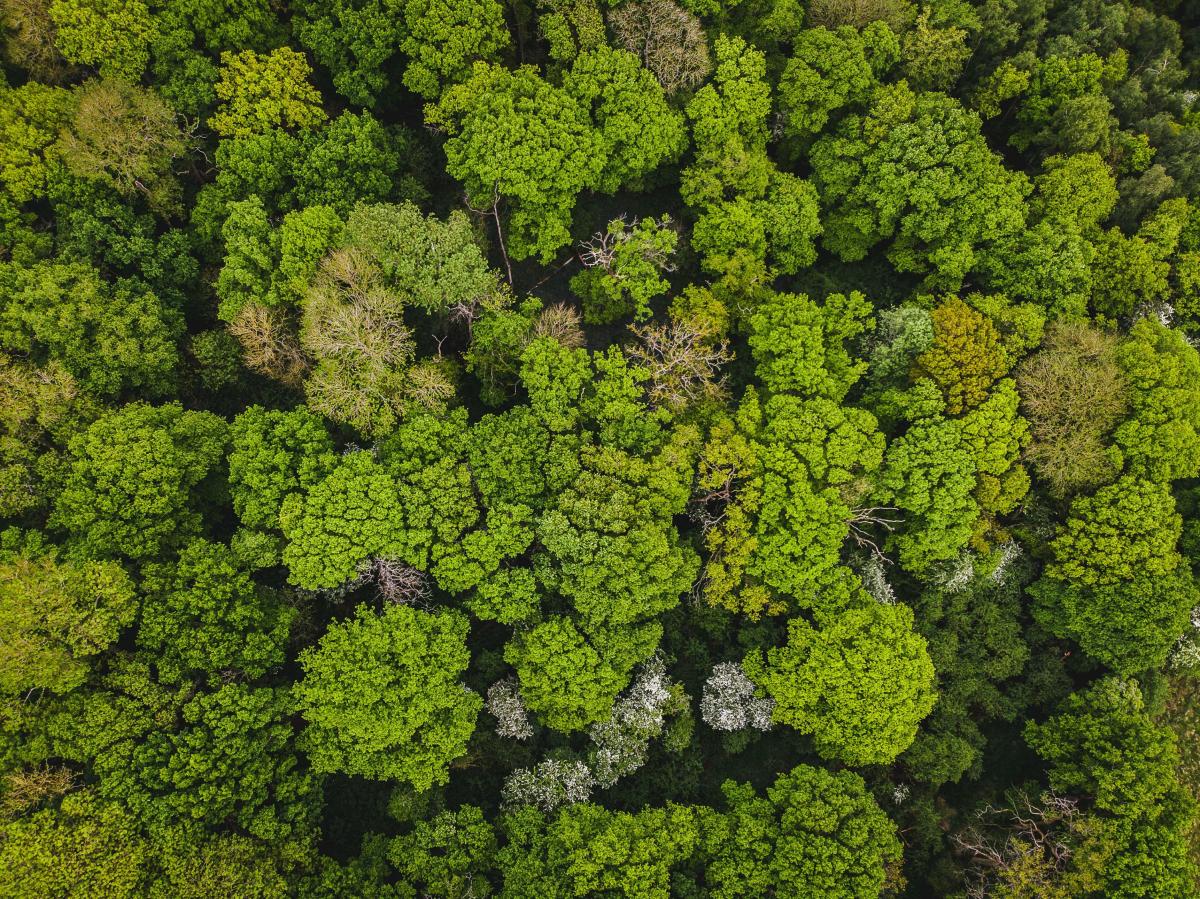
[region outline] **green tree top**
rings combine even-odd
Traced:
[[[462,614],[422,612],[406,606],[388,605],[380,615],[362,606],[353,619],[331,625],[318,644],[300,655],[304,676],[292,692],[307,723],[301,741],[316,771],[354,774],[381,780],[399,779],[422,791],[448,780],[448,764],[464,753],[483,701],[459,681],[471,657],[466,645],[468,622]]]

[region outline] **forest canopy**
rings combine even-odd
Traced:
[[[0,0],[0,896],[16,899],[771,899],[1184,899],[1200,893],[1200,3],[1160,0]]]

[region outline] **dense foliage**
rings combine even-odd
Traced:
[[[873,899],[1182,899],[1200,892],[1200,5],[1182,0],[174,0],[0,0],[0,896],[18,899],[481,899]]]

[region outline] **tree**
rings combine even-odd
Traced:
[[[976,779],[985,771],[985,754],[993,738],[988,723],[1012,722],[1027,702],[1026,681],[1036,663],[1024,635],[1025,585],[1032,567],[1016,543],[1007,543],[987,557],[977,558],[966,584],[952,583],[922,591],[913,603],[917,631],[926,638],[937,675],[938,703],[922,724],[916,739],[900,759],[914,780],[937,785]]]
[[[1110,215],[1119,197],[1116,180],[1111,169],[1098,153],[1080,153],[1064,156],[1051,156],[1043,162],[1043,172],[1035,180],[1035,189],[1030,199],[1031,214],[1058,227],[1073,227],[1082,234],[1096,234],[1100,224]]]
[[[300,2],[294,22],[295,33],[300,42],[310,49],[317,61],[331,72],[334,88],[351,103],[371,108],[387,83],[384,67],[403,39],[405,24],[401,6],[379,0],[336,0],[332,3]]]
[[[490,269],[468,217],[457,209],[444,221],[432,215],[426,216],[411,202],[400,204],[363,204],[355,207],[347,219],[339,245],[360,251],[379,267],[382,284],[400,296],[405,304],[432,314],[454,313],[464,310],[470,313],[500,292],[496,273]]]
[[[294,863],[263,841],[238,834],[221,833],[211,836],[199,828],[183,826],[159,832],[152,849],[159,861],[150,894],[153,899],[215,899],[248,890],[265,899],[283,899],[291,894],[290,876],[294,871]],[[308,854],[302,837],[295,845]]]
[[[156,36],[156,21],[144,0],[53,0],[49,5],[49,15],[56,29],[55,44],[67,61],[101,68],[105,75],[111,74],[132,82],[139,81],[148,63],[150,45]]]
[[[816,630],[801,617],[790,620],[787,646],[748,656],[744,664],[749,677],[775,701],[774,720],[812,735],[817,751],[824,757],[854,765],[887,764],[912,743],[921,721],[935,706],[934,671],[924,638],[913,631],[913,613],[906,605],[873,604],[846,610]]]
[[[705,596],[709,603],[744,612],[754,619],[762,613],[777,614],[794,606],[834,609],[854,593],[840,564],[840,550],[855,517],[852,504],[862,496],[862,476],[879,468],[884,441],[871,414],[839,403],[867,367],[853,360],[844,344],[869,326],[870,304],[857,293],[831,295],[821,307],[803,295],[766,294],[750,319],[750,344],[759,378],[772,393],[761,403],[756,392],[747,391],[734,417],[716,422],[702,457],[697,484],[698,513],[710,557],[705,568]]]
[[[705,879],[711,886],[714,899],[729,899],[751,895],[775,895],[781,897],[827,896],[841,899],[878,894],[883,887],[887,868],[899,860],[902,853],[895,826],[874,800],[860,776],[845,770],[836,773],[803,765],[779,776],[761,798],[750,785],[726,781],[722,788],[728,809],[724,813],[702,808],[699,816],[701,835],[699,854],[704,860]]]
[[[1048,564],[1043,579],[1029,590],[1035,599],[1034,614],[1052,632],[1075,639],[1089,655],[1126,674],[1163,664],[1169,651],[1187,626],[1188,616],[1200,597],[1190,571],[1175,549],[1183,526],[1167,485],[1148,482],[1127,474],[1115,483],[1072,502],[1071,516],[1052,543],[1053,561]]]
[[[169,395],[175,384],[175,370],[179,360],[176,342],[184,329],[181,312],[164,303],[142,283],[134,279],[119,279],[115,285],[104,282],[88,264],[44,262],[29,268],[12,267],[0,272],[0,288],[7,297],[0,315],[0,344],[11,350],[56,358],[87,388],[106,398],[131,389],[147,397]]]
[[[1169,486],[1126,475],[1115,483],[1100,489],[1092,496],[1079,497],[1072,504],[1070,518],[1051,543],[1055,561],[1046,567],[1048,576],[1085,586],[1112,584],[1140,575],[1163,576],[1175,569],[1179,560],[1175,547],[1181,532],[1181,524]]]
[[[580,256],[585,268],[571,279],[571,289],[584,299],[584,321],[590,324],[603,324],[631,314],[639,321],[651,316],[650,300],[670,289],[670,283],[661,275],[676,268],[671,261],[678,239],[669,216],[664,215],[661,219],[643,218],[628,224],[623,217],[610,221],[607,228],[582,245]]]
[[[1112,104],[1104,94],[1104,89],[1120,80],[1126,58],[1124,54],[1115,54],[1107,60],[1094,53],[1052,54],[1037,60],[1032,69],[1029,85],[1017,110],[1018,129],[1010,139],[1010,143],[1023,150],[1033,146],[1056,152],[1076,153],[1090,151],[1110,153],[1117,122],[1112,113]]]
[[[264,56],[247,49],[236,54],[223,53],[221,74],[215,90],[221,106],[209,119],[209,126],[221,137],[243,137],[267,132],[272,129],[305,129],[319,127],[326,119],[319,92],[307,82],[311,69],[303,55],[287,47],[281,47]]]
[[[308,836],[319,807],[318,782],[299,764],[294,745],[287,690],[226,683],[210,691],[199,691],[191,684],[172,690],[154,681],[147,663],[126,659],[113,666],[101,683],[102,689],[80,697],[77,693],[53,727],[57,754],[76,761],[87,761],[97,776],[100,795],[123,803],[148,830],[198,824],[213,827],[231,825],[266,841]]]
[[[220,302],[218,316],[228,322],[236,321],[243,309],[252,304],[275,306],[296,304],[305,292],[320,260],[342,231],[344,223],[332,208],[318,205],[287,213],[279,228],[272,228],[261,198],[255,194],[244,200],[231,202],[220,233],[225,247],[223,265],[217,277],[216,289]]]
[[[502,240],[512,258],[523,259],[535,254],[545,263],[569,240],[570,215],[579,192],[596,184],[606,159],[586,111],[569,93],[544,81],[532,67],[524,66],[514,71],[477,62],[469,79],[446,90],[437,105],[426,108],[427,123],[446,132],[447,171],[463,183],[471,206],[497,214],[499,201],[510,203],[507,236]]]
[[[227,424],[213,413],[185,410],[177,403],[157,407],[135,402],[106,414],[70,440],[71,462],[48,524],[68,532],[81,550],[101,558],[122,555],[139,561],[158,555],[164,548],[181,544],[200,531],[203,519],[194,506],[195,490],[223,457]]]
[[[717,68],[714,81],[697,91],[687,108],[687,115],[692,125],[695,160],[682,174],[681,194],[687,205],[701,208],[717,204],[731,193],[760,197],[767,186],[771,165],[765,154],[767,135],[766,121],[770,108],[770,93],[765,78],[765,57],[740,39],[722,35],[716,42]]]
[[[785,131],[798,139],[817,134],[825,129],[830,117],[849,105],[858,105],[867,101],[876,84],[876,75],[869,61],[863,35],[851,27],[843,27],[833,31],[820,27],[804,29],[797,37],[792,56],[785,68],[779,84],[779,103],[785,119]],[[880,30],[882,26],[874,25],[873,29]]]
[[[414,362],[415,348],[411,330],[404,322],[404,298],[387,284],[387,274],[371,252],[352,246],[335,249],[321,262],[315,279],[305,297],[300,343],[317,361],[305,384],[310,408],[337,421],[342,421],[369,435],[388,433],[411,408],[440,408],[454,393],[445,368],[436,361]]]
[[[450,896],[487,896],[490,891],[487,875],[493,866],[496,849],[496,838],[492,827],[478,807],[466,805],[454,811],[444,811],[429,820],[418,822],[410,833],[392,840],[388,848],[388,859],[409,883],[432,894]]]
[[[639,55],[642,63],[655,77],[668,95],[700,85],[712,68],[708,46],[699,20],[690,12],[667,0],[632,0],[609,13],[608,21],[616,41],[626,50]]]
[[[669,894],[672,868],[685,862],[695,849],[699,837],[692,809],[672,804],[664,808],[647,808],[636,814],[613,812],[588,802],[569,806],[552,820],[535,808],[524,808],[507,814],[500,825],[509,842],[497,854],[498,867],[504,872],[504,885],[498,896],[504,899],[532,896],[575,896],[597,894],[642,899],[665,899]]]
[[[825,208],[823,245],[846,261],[863,259],[870,248],[884,240],[892,240],[887,256],[898,269],[926,275],[928,283],[954,290],[974,264],[977,251],[988,243],[1021,230],[1025,222],[1025,198],[1030,188],[1025,176],[1008,172],[982,139],[979,117],[945,95],[912,92],[904,83],[877,88],[867,113],[847,116],[833,133],[821,137],[812,148],[813,179]]]
[[[1200,355],[1179,332],[1150,319],[1142,319],[1131,328],[1128,336],[1116,349],[1116,361],[1129,388],[1130,416],[1114,431],[1113,438],[1124,454],[1130,471],[1157,480],[1175,480],[1200,475]]]
[[[925,6],[917,17],[914,27],[905,32],[901,44],[901,66],[907,80],[915,89],[925,91],[949,91],[958,80],[966,63],[972,55],[972,49],[968,44],[968,31],[948,16],[935,13],[933,8]],[[980,23],[976,16],[970,16],[971,24],[977,29]]]
[[[68,74],[69,67],[56,46],[56,28],[50,16],[49,5],[38,0],[25,0],[25,2],[9,2],[0,12],[0,22],[6,30],[7,38],[2,52],[6,62],[13,67],[26,70],[35,82],[58,83]]]
[[[0,692],[13,693],[44,689],[63,694],[83,684],[91,668],[91,659],[109,648],[136,616],[138,605],[132,581],[122,568],[112,561],[58,561],[53,550],[26,548],[0,563],[0,680]]]
[[[172,163],[190,149],[191,135],[181,127],[173,110],[154,93],[119,80],[110,78],[87,81],[77,92],[74,119],[59,139],[59,151],[68,169],[78,176],[101,179],[125,195],[144,194],[152,207],[170,210],[177,204],[179,188],[172,171]]]
[[[563,732],[579,730],[608,717],[615,696],[628,684],[628,677],[607,662],[566,617],[553,617],[520,635],[505,649],[505,659],[516,668],[525,705],[547,726]]]
[[[596,190],[611,194],[622,188],[639,188],[650,174],[663,163],[677,160],[687,146],[682,114],[668,105],[661,87],[631,52],[604,47],[577,55],[564,79],[562,88],[588,111],[596,131],[598,152],[605,161],[596,179]]]
[[[330,473],[304,493],[293,492],[282,499],[279,516],[280,525],[287,542],[282,555],[291,582],[307,589],[335,588],[355,578],[362,563],[372,556],[393,557],[399,556],[404,536],[404,520],[395,483],[368,452],[356,452],[342,456]]]
[[[718,342],[707,326],[696,319],[681,320],[672,318],[667,324],[631,326],[630,330],[639,341],[627,347],[626,354],[631,363],[649,373],[646,390],[649,402],[653,408],[664,408],[674,414],[723,400],[725,396],[725,377],[721,372],[722,366],[732,360],[725,341]]]
[[[700,562],[694,550],[682,541],[670,518],[686,505],[686,480],[696,448],[696,433],[679,435],[679,442],[648,462],[611,447],[580,448],[580,471],[560,489],[537,523],[537,537],[543,552],[534,563],[539,582],[566,598],[583,619],[585,630],[632,625],[674,607],[694,581]],[[638,658],[618,667],[627,671]]]
[[[942,391],[946,398],[946,410],[953,415],[959,414],[981,403],[992,384],[1010,369],[1012,362],[1000,341],[1000,335],[992,320],[956,297],[951,297],[932,311],[933,344],[915,360],[914,374],[930,378]]]
[[[60,163],[53,148],[61,128],[71,120],[74,110],[74,96],[65,89],[31,82],[14,89],[4,87],[0,92],[4,102],[0,107],[0,126],[2,130],[4,151],[0,156],[0,180],[10,201],[17,205],[45,195],[52,174],[56,172]]]
[[[1172,248],[1158,248],[1139,233],[1129,237],[1116,228],[1111,228],[1096,238],[1092,270],[1092,308],[1098,313],[1112,319],[1128,315],[1139,306],[1152,307],[1170,297],[1170,266],[1166,259]]]
[[[757,395],[747,392],[735,422],[723,422],[713,429],[702,459],[698,483],[706,545],[711,555],[704,569],[706,601],[756,618],[764,612],[774,615],[797,607],[836,609],[855,592],[839,559],[854,513],[850,505],[860,476],[878,467],[884,448],[873,416],[859,409],[843,408],[824,398],[803,401],[793,396],[771,397],[760,413]]]
[[[64,175],[50,185],[49,198],[57,220],[56,251],[61,261],[89,262],[106,278],[140,280],[169,307],[185,308],[187,300],[198,288],[199,266],[193,252],[191,236],[182,228],[167,228],[152,214],[135,210],[117,190],[100,180]]]
[[[811,185],[776,169],[766,152],[770,92],[766,79],[765,57],[740,39],[722,35],[716,42],[718,65],[714,83],[699,90],[686,109],[692,123],[695,151],[693,163],[681,173],[681,195],[687,204],[699,211],[692,242],[707,270],[722,275],[725,286],[744,293],[760,288],[768,281],[768,258],[784,273],[793,273],[816,260],[815,238],[821,233],[816,192]]]
[[[0,823],[0,889],[9,894],[34,897],[77,896],[87,899],[136,896],[144,886],[145,868],[151,850],[140,832],[136,820],[118,804],[101,799],[92,788],[65,795],[59,806],[42,809],[26,817]]]
[[[267,376],[289,387],[300,387],[311,364],[299,342],[294,325],[281,309],[252,301],[240,309],[228,329],[240,346],[242,359],[247,369]]]
[[[796,393],[803,397],[822,397],[839,403],[867,368],[866,362],[854,361],[844,345],[872,327],[871,305],[860,292],[847,294],[831,294],[820,307],[805,295],[773,294],[766,297],[749,318],[751,334],[749,341],[756,364],[756,374],[770,392],[777,393]]]
[[[396,196],[411,195],[412,189],[402,173],[402,164],[408,157],[417,155],[411,141],[398,129],[389,129],[368,113],[355,114],[346,110],[322,128],[303,131],[300,135],[301,153],[295,161],[294,184],[289,200],[298,207],[327,205],[344,217],[359,202],[376,202]]]
[[[540,300],[531,297],[514,306],[506,297],[501,296],[484,303],[470,326],[470,344],[464,355],[466,369],[480,382],[480,399],[489,407],[500,405],[516,390],[521,356],[539,328],[539,324],[554,315],[565,325],[568,319],[573,327],[561,336],[565,344],[574,348],[582,346],[581,316],[574,308],[562,304],[545,311]]]
[[[1031,443],[1025,455],[1035,471],[1046,482],[1054,494],[1060,497],[1096,488],[1115,477],[1122,461],[1120,452],[1108,442],[1115,425],[1125,416],[1130,390],[1116,358],[1117,339],[1086,324],[1074,322],[1051,323],[1041,349],[1022,363],[1016,372],[1023,413],[1030,422]]]
[[[1171,732],[1155,723],[1145,710],[1142,694],[1135,682],[1106,677],[1085,691],[1071,695],[1055,715],[1041,725],[1030,722],[1025,731],[1027,743],[1048,763],[1050,784],[1057,791],[1088,795],[1093,801],[1092,824],[1094,834],[1079,846],[1071,865],[1072,870],[1096,870],[1102,891],[1109,895],[1152,895],[1163,890],[1186,896],[1191,888],[1192,867],[1187,858],[1187,839],[1194,817],[1194,803],[1175,779],[1178,754]]]
[[[182,549],[177,563],[155,563],[145,567],[142,586],[146,598],[138,631],[138,644],[155,653],[159,677],[165,681],[177,681],[195,672],[211,676],[238,671],[252,678],[262,676],[268,669],[283,663],[288,635],[297,614],[267,590],[256,585],[247,572],[241,570],[230,547],[197,539]]]
[[[379,615],[362,606],[353,619],[331,625],[317,645],[304,651],[299,659],[305,676],[292,690],[307,724],[301,743],[316,771],[354,774],[377,779],[400,779],[422,792],[447,781],[449,763],[464,753],[483,700],[458,680],[471,658],[465,642],[469,626],[465,616],[451,612],[434,614],[391,604]]]
[[[233,420],[230,429],[231,447],[228,457],[230,489],[234,510],[247,528],[276,529],[279,525],[279,512],[288,494],[309,490],[331,472],[337,464],[332,442],[322,421],[302,406],[289,411],[265,410],[259,406],[252,406]]]
[[[75,379],[57,361],[41,367],[0,354],[0,504],[4,516],[16,516],[45,506],[53,499],[51,485],[57,482],[57,468],[66,444],[72,434],[86,426],[101,413],[100,405],[89,395],[81,391]]]
[[[402,7],[407,30],[399,48],[410,60],[402,78],[406,87],[430,101],[436,101],[447,85],[464,82],[471,78],[473,62],[496,63],[511,43],[504,18],[502,5],[494,0],[476,0],[472,4],[449,3],[444,0],[406,0]]]
[[[916,421],[904,435],[889,444],[879,479],[882,501],[894,505],[906,517],[902,531],[889,535],[888,545],[897,548],[904,568],[919,574],[928,571],[932,566],[953,560],[970,541],[980,510],[973,493],[976,486],[976,462],[957,422],[938,417]]]

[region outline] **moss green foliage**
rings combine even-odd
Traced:
[[[279,512],[287,496],[294,492],[310,488],[332,471],[336,463],[331,439],[322,421],[302,407],[290,411],[266,410],[259,406],[251,406],[234,419],[230,428],[231,447],[228,457],[230,493],[234,509],[244,525],[250,528],[270,529],[279,528]]]
[[[601,150],[586,111],[570,94],[546,81],[530,66],[513,71],[497,66],[477,63],[470,78],[446,91],[437,106],[428,111],[429,120],[447,131],[447,171],[463,183],[473,206],[489,210],[500,197],[511,203],[506,240],[508,251],[517,260],[536,254],[543,262],[552,259],[556,251],[570,240],[569,218],[578,193],[595,182]]]
[[[283,605],[268,589],[257,586],[246,571],[242,570],[231,548],[199,539],[181,550],[178,564],[146,566],[143,576],[143,589],[147,595],[138,632],[139,644],[157,654],[160,678],[175,679],[192,672],[212,674],[239,671],[256,678],[284,660],[284,648],[295,613]]]
[[[84,708],[78,695],[71,696],[52,727],[57,755],[70,760],[90,760],[101,779],[100,794],[127,807],[144,826],[155,828],[199,823],[214,827],[228,821],[261,840],[284,840],[310,827],[320,799],[314,777],[301,767],[294,744],[287,691],[230,683],[199,691],[191,684],[179,688],[158,683],[145,663],[130,659],[114,667]]]
[[[0,897],[117,899],[469,899],[1187,898],[1200,891],[1188,683],[1200,665],[1200,17],[1181,0],[0,0]]]
[[[611,710],[613,697],[625,684],[625,679],[595,651],[567,618],[547,620],[519,636],[506,651],[506,660],[516,669],[525,703],[547,726],[564,731],[579,729],[606,718]]]
[[[1033,593],[1038,601],[1037,612],[1051,630],[1078,640],[1089,654],[1125,674],[1162,664],[1174,640],[1182,633],[1198,595],[1193,578],[1176,549],[1182,524],[1167,486],[1127,476],[1089,496],[1078,498],[1072,505],[1071,516],[1050,545],[1054,558]]]
[[[769,270],[792,274],[812,264],[816,257],[815,238],[821,233],[816,192],[809,183],[776,168],[766,152],[771,91],[765,80],[765,56],[740,38],[722,35],[715,43],[717,67],[713,82],[700,89],[686,107],[695,146],[693,162],[681,173],[680,197],[698,213],[692,240],[704,268],[740,291],[767,283]]]
[[[1024,225],[1028,178],[1006,170],[981,136],[978,118],[944,95],[914,92],[902,82],[878,88],[863,114],[847,116],[835,130],[819,139],[812,149],[813,178],[825,209],[823,245],[845,260],[862,259],[876,244],[889,239],[888,257],[899,270],[925,274],[929,282],[954,290],[974,264],[976,250],[991,240],[1018,232]]]
[[[501,825],[509,843],[498,852],[498,862],[505,875],[500,897],[605,893],[629,897],[651,897],[668,895],[672,867],[689,858],[698,840],[698,830],[691,808],[676,806],[646,809],[636,814],[609,811],[602,807],[586,803],[572,806],[552,820],[534,809],[524,809],[502,819]]]
[[[496,61],[509,44],[509,37],[504,21],[502,5],[492,0],[470,4],[408,0],[402,6],[407,34],[399,47],[409,61],[402,80],[406,87],[429,100],[436,100],[446,85],[466,81],[470,76],[474,60]]]
[[[403,538],[403,517],[394,483],[368,452],[358,452],[342,457],[326,477],[317,482],[305,493],[292,493],[283,499],[279,515],[281,528],[287,541],[283,556],[293,583],[311,589],[337,587],[356,576],[360,565],[373,555],[392,555]]]
[[[123,390],[139,390],[146,396],[161,396],[171,392],[178,359],[177,341],[184,327],[179,311],[163,301],[145,285],[134,279],[120,279],[115,285],[105,282],[92,267],[82,263],[43,263],[33,268],[11,268],[0,273],[5,301],[0,340],[7,349],[39,358],[58,360],[84,386],[102,396],[116,396]]]

